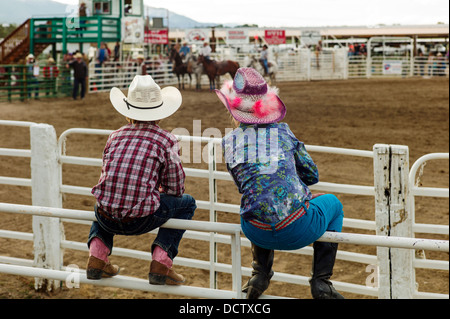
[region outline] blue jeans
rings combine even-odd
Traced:
[[[322,236],[327,231],[341,232],[344,214],[342,204],[336,196],[331,194],[325,194],[312,199],[308,210],[304,205],[305,210],[305,214],[301,217],[286,227],[277,231],[270,231],[259,229],[247,221],[241,218],[241,224],[243,232],[249,240],[258,246],[263,248],[277,250],[295,250],[306,246],[314,242]]]
[[[119,219],[115,220],[108,219],[97,213],[97,206],[95,206],[95,213],[97,220],[92,223],[88,240],[88,248],[92,239],[96,237],[100,239],[112,252],[114,235],[138,235],[146,233],[159,227],[165,223],[169,218],[191,220],[194,214],[196,207],[195,199],[192,196],[185,194],[179,197],[163,194],[160,195],[160,207],[152,214],[145,217],[137,218],[129,222],[121,222]],[[178,247],[185,230],[178,229],[160,228],[151,248],[152,253],[156,245],[160,247],[168,253],[169,258],[174,259],[178,253]]]

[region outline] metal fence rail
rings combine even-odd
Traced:
[[[72,78],[70,70],[63,65],[57,66],[51,72],[46,69],[44,65],[40,66],[35,70],[33,65],[0,65],[0,101],[6,101],[34,99],[67,96],[72,92]]]
[[[410,185],[418,168],[426,161],[438,158],[448,159],[448,153],[426,155],[413,165],[409,174],[405,172],[408,154],[405,147],[397,148],[389,146],[376,145],[373,151],[355,150],[319,146],[307,145],[308,152],[323,152],[368,158],[374,161],[375,186],[346,185],[322,182],[315,186],[316,190],[374,196],[377,203],[376,208],[375,221],[360,220],[344,218],[344,226],[360,229],[377,229],[376,235],[370,235],[343,233],[325,233],[321,240],[362,245],[374,245],[391,251],[390,256],[382,255],[375,256],[338,250],[338,259],[380,266],[380,288],[334,281],[334,285],[339,290],[383,298],[400,298],[392,293],[385,294],[386,286],[391,290],[408,291],[408,298],[448,298],[448,294],[440,294],[420,292],[415,290],[414,274],[399,287],[390,287],[391,283],[383,281],[383,269],[391,270],[398,256],[403,262],[402,268],[413,273],[415,268],[448,270],[448,260],[420,260],[414,258],[414,249],[420,249],[449,252],[448,240],[432,240],[415,238],[411,231],[400,235],[399,231],[405,231],[399,224],[408,224],[413,231],[448,235],[450,228],[446,225],[433,225],[415,224],[413,218],[397,224],[396,214],[401,206],[393,206],[387,209],[392,216],[392,223],[382,226],[386,215],[384,202],[395,203],[398,199],[400,204],[403,198],[391,197],[387,199],[385,190],[388,185],[378,184],[384,178],[377,176],[385,174],[386,166],[392,166],[389,172],[395,174],[402,170],[401,175],[408,179],[401,182],[405,185]],[[42,190],[42,184],[50,186],[53,200],[42,198],[31,206],[8,204],[0,204],[0,211],[36,215],[33,219],[35,234],[0,230],[0,237],[34,241],[48,238],[53,242],[37,249],[47,254],[46,264],[53,262],[53,271],[30,269],[27,275],[60,280],[68,276],[67,272],[61,271],[62,249],[71,249],[87,251],[86,244],[61,239],[61,222],[89,223],[93,218],[93,212],[62,209],[61,193],[79,194],[91,196],[89,188],[62,184],[62,165],[78,165],[101,166],[101,159],[64,155],[64,146],[67,136],[74,134],[93,134],[108,135],[111,130],[81,129],[71,129],[62,133],[59,139],[49,143],[39,144],[43,139],[39,131],[46,132],[47,138],[52,139],[47,133],[53,131],[47,125],[24,122],[0,121],[0,125],[15,125],[29,127],[32,137],[31,150],[0,149],[0,155],[31,157],[32,179],[17,179],[10,177],[0,177],[0,184],[25,185],[32,186],[33,194]],[[193,143],[205,143],[208,151],[208,170],[185,168],[187,177],[208,178],[209,190],[209,201],[197,201],[198,208],[210,211],[210,222],[193,221],[186,224],[171,219],[164,227],[188,228],[184,238],[210,242],[210,261],[205,261],[180,257],[175,259],[175,264],[208,270],[210,271],[210,288],[185,287],[181,290],[174,290],[169,293],[197,296],[211,290],[210,298],[229,298],[242,297],[240,293],[241,275],[250,276],[251,268],[240,266],[240,247],[250,247],[250,242],[240,235],[240,225],[215,223],[217,211],[239,213],[239,206],[217,201],[216,180],[232,181],[228,173],[217,170],[215,159],[221,139],[190,136],[178,136],[181,141]],[[431,196],[448,197],[448,188],[417,188],[410,186],[405,194],[407,208],[414,216],[414,206],[410,204],[411,196]],[[38,260],[31,261],[12,257],[0,256],[0,262],[17,265],[13,267],[0,265],[0,272],[22,274],[26,271],[23,267],[37,266],[42,268]],[[48,178],[51,183],[42,183],[42,179],[49,176],[36,175],[36,170],[46,170],[38,164],[43,161],[38,159],[40,153],[44,156],[54,153],[55,157],[49,160],[59,163],[54,166],[50,165],[53,177]],[[232,291],[216,291],[216,272],[232,273],[233,283]],[[219,263],[215,258],[218,243],[230,244],[233,251],[231,264]],[[308,277],[276,272],[272,280],[303,285],[308,285]],[[117,247],[112,254],[148,260],[152,257],[149,253]],[[117,281],[113,280],[101,281],[101,285],[125,285],[126,277]],[[307,247],[290,253],[312,255],[312,247]],[[144,280],[129,279],[127,285],[132,285],[138,281],[136,288],[144,286]],[[391,234],[382,234],[377,230],[382,228],[392,228]],[[46,225],[51,220],[59,221],[53,225]],[[395,277],[400,274],[393,272],[386,275]],[[49,144],[53,152],[46,148],[44,144]],[[404,256],[405,252],[410,261],[405,262]],[[85,282],[83,273],[81,273],[81,282]],[[151,290],[155,287],[147,287],[143,290]],[[46,232],[40,235],[41,227]],[[395,166],[398,160],[399,166]],[[395,178],[391,181],[395,184]]]

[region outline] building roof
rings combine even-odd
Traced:
[[[286,30],[286,37],[301,36],[302,31],[319,31],[322,37],[348,38],[355,37],[368,38],[376,36],[396,36],[412,37],[416,36],[420,38],[449,38],[449,24],[436,24],[434,25],[418,25],[368,26],[357,26],[353,27],[347,26],[334,27],[330,26],[319,27],[279,28],[247,28],[250,37],[259,36],[264,36],[264,31],[268,29],[275,29]],[[169,38],[184,38],[185,34],[185,29],[169,29]],[[215,28],[215,36],[221,38],[225,38],[229,28]]]

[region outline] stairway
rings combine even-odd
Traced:
[[[0,43],[0,64],[12,64],[20,62],[21,60],[25,60],[26,56],[30,53],[30,18],[18,27],[10,34]],[[34,45],[34,55],[37,56],[45,50],[49,43],[38,43]]]

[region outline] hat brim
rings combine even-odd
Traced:
[[[236,108],[231,107],[228,99],[221,91],[216,89],[215,92],[219,98],[222,103],[223,103],[230,113],[238,122],[246,124],[266,124],[275,123],[281,121],[285,117],[286,113],[286,109],[285,105],[277,95],[276,100],[277,105],[274,106],[274,111],[267,115],[262,117],[258,117],[255,113],[244,112]]]
[[[182,97],[180,92],[177,88],[169,86],[161,89],[162,99],[163,103],[160,107],[151,109],[139,109],[131,107],[128,107],[124,100],[126,97],[122,91],[116,87],[112,88],[110,92],[110,100],[114,108],[122,115],[131,119],[142,121],[154,121],[163,119],[168,117],[175,113],[178,110],[182,103]]]

